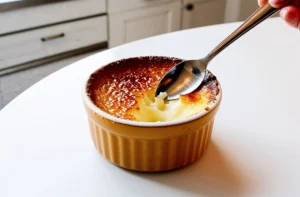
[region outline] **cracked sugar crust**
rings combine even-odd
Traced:
[[[154,90],[163,76],[175,65],[182,61],[181,59],[165,57],[147,56],[149,57],[141,57],[125,59],[111,63],[98,70],[91,75],[86,88],[87,93],[94,104],[102,110],[116,117],[131,120],[136,120],[129,112],[131,110],[138,110],[137,99],[143,97],[146,93]],[[219,93],[218,81],[212,73],[208,72],[202,84],[197,90],[187,95],[181,95],[181,101],[185,103],[191,103],[198,102],[200,98],[198,92],[210,92],[210,99],[212,102]]]

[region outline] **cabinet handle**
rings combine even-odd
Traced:
[[[63,37],[66,35],[64,33],[61,33],[53,35],[49,36],[43,37],[42,36],[41,41],[45,42],[46,41],[47,41],[59,38]]]
[[[190,3],[186,5],[186,10],[191,11],[194,9],[194,5]]]

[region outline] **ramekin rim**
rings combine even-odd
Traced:
[[[222,97],[222,90],[219,82],[218,85],[219,89],[219,93],[216,97],[216,101],[209,106],[209,110],[203,110],[203,111],[186,118],[183,118],[169,121],[159,122],[143,122],[128,120],[120,118],[114,117],[116,116],[111,115],[97,107],[88,95],[86,90],[87,84],[87,83],[92,75],[94,73],[98,70],[110,64],[118,61],[125,60],[133,58],[154,57],[161,57],[174,58],[176,57],[160,56],[133,56],[135,57],[124,58],[109,63],[101,66],[96,69],[88,75],[88,77],[84,80],[82,88],[82,97],[83,101],[92,111],[105,118],[114,122],[126,125],[140,127],[160,127],[173,126],[182,124],[190,122],[200,118],[204,116],[216,108],[220,102]]]

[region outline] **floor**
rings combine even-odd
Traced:
[[[68,58],[40,66],[28,69],[10,74],[2,76],[0,76],[0,110],[12,100],[21,93],[28,88],[40,80],[44,78],[50,74],[62,68],[71,64],[72,63],[91,55],[96,53],[100,51],[95,51],[93,52],[87,53]]]

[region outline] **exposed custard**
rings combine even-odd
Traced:
[[[156,99],[154,99],[154,92],[160,80],[165,74],[170,69],[181,61],[180,59],[163,57],[141,57],[139,58],[132,58],[114,62],[100,69],[93,74],[88,81],[87,90],[89,96],[96,106],[108,113],[119,118],[138,121],[165,121],[170,120],[163,117],[169,114],[176,113],[176,111],[164,112],[164,110],[171,110],[175,103],[168,102],[162,103]],[[218,82],[215,76],[208,72],[203,84],[196,90],[194,92],[187,95],[181,95],[180,100],[182,109],[187,106],[191,107],[201,104],[201,109],[205,109],[209,103],[214,101],[219,92]],[[160,118],[147,118],[148,113],[159,113]],[[192,113],[197,113],[198,108]],[[157,109],[152,110],[153,107]]]

